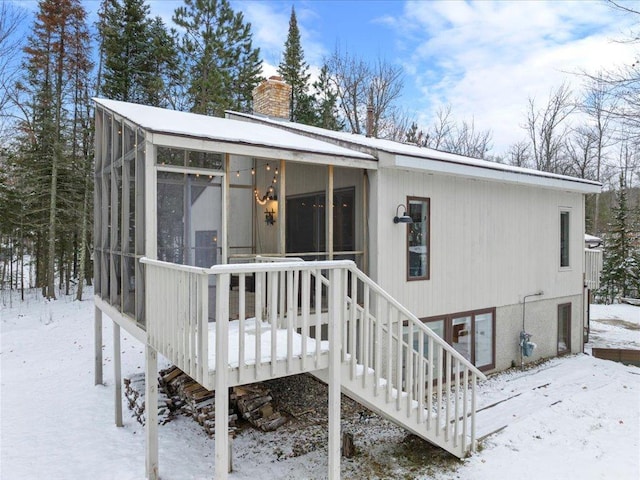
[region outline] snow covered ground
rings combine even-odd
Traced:
[[[590,354],[592,346],[610,348],[623,348],[640,349],[640,307],[624,304],[616,304],[614,305],[591,305],[590,314],[591,319],[590,334],[590,342],[585,346],[585,351]]]
[[[637,480],[640,476],[640,369],[581,355],[552,360],[523,372],[514,370],[490,378],[480,386],[478,429],[489,431],[507,422],[509,426],[483,440],[480,452],[463,462],[456,461],[379,419],[362,423],[355,438],[358,455],[342,462],[343,478],[492,479],[512,478],[555,479],[571,478]],[[26,303],[4,301],[0,315],[0,478],[4,480],[42,479],[144,479],[144,431],[125,410],[125,428],[116,428],[113,419],[113,374],[111,366],[111,325],[105,320],[104,339],[105,385],[93,386],[93,304],[90,298],[80,303],[64,297],[54,302],[46,302],[29,293]],[[234,479],[284,479],[325,478],[326,452],[323,446],[299,456],[284,455],[282,446],[292,441],[290,429],[266,434],[247,429],[234,440]],[[213,443],[191,419],[180,417],[160,427],[160,473],[164,480],[213,478]],[[592,345],[640,348],[640,306],[592,306]],[[142,345],[123,332],[122,349],[123,376],[143,370]]]

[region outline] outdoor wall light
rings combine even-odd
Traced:
[[[399,223],[412,224],[413,222],[412,218],[408,215],[407,216],[406,208],[404,204],[399,204],[397,207],[396,211],[396,215],[393,220],[394,223]],[[401,206],[403,209],[403,211],[402,215],[399,215],[399,210]]]

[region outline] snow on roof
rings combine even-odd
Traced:
[[[395,163],[401,167],[430,170],[432,166],[427,161],[434,161],[443,164],[436,170],[443,173],[447,173],[498,180],[537,185],[562,187],[587,193],[593,193],[600,192],[601,186],[599,182],[525,168],[507,165],[485,160],[468,157],[410,144],[345,132],[333,131],[321,128],[258,115],[254,115],[235,112],[227,112],[234,116],[242,117],[291,131],[297,131],[316,136],[362,147],[369,150],[380,151],[393,154],[401,159]]]
[[[602,239],[599,237],[593,236],[585,233],[584,238],[586,244],[599,245],[602,243]]]
[[[321,140],[313,139],[291,132],[265,125],[252,124],[242,121],[172,110],[125,102],[99,98],[93,98],[95,103],[151,132],[205,139],[227,143],[241,144],[333,156],[362,160],[375,161],[373,156],[329,143]]]

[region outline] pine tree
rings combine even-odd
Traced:
[[[101,41],[101,56],[104,71],[100,80],[99,93],[111,99],[164,107],[169,104],[168,93],[169,86],[172,82],[177,60],[177,54],[174,41],[159,16],[152,20],[150,16],[150,7],[141,0],[103,0],[98,27]]]
[[[315,118],[314,125],[323,128],[336,131],[344,130],[344,122],[339,119],[337,100],[337,94],[333,88],[330,79],[328,66],[324,64],[321,69],[317,80],[313,85],[315,92],[314,98]]]
[[[260,80],[261,65],[259,58],[259,49],[253,48],[252,41],[251,24],[245,22],[243,14],[234,12],[227,0],[185,0],[185,5],[175,10],[173,19],[176,24],[183,29],[183,34],[178,48],[186,77],[186,95],[189,100],[189,108],[192,112],[218,116],[223,116],[226,109],[230,109],[246,112],[251,110],[253,89],[257,86]]]
[[[292,86],[290,108],[290,120],[306,124],[313,124],[317,123],[312,97],[308,93],[308,85],[310,77],[308,64],[304,61],[304,53],[301,45],[300,34],[294,7],[292,7],[289,24],[289,28],[283,58],[278,67],[278,71],[285,81]]]
[[[601,278],[601,286],[600,293],[606,299],[607,303],[612,303],[616,297],[629,297],[634,289],[634,278],[638,276],[638,265],[635,259],[636,255],[630,241],[632,237],[630,229],[630,221],[626,186],[622,174],[620,178],[619,189],[616,193],[616,205],[612,208],[613,220],[605,245],[604,254],[604,263]]]
[[[78,153],[74,146],[77,139],[77,111],[70,115],[77,100],[76,89],[82,85],[86,86],[91,68],[86,12],[78,0],[42,0],[25,50],[24,77],[18,84],[18,89],[26,95],[28,101],[20,107],[26,114],[19,126],[22,137],[20,158],[16,166],[25,197],[26,227],[33,230],[36,244],[37,268],[37,280],[47,298],[55,298],[55,263],[58,258],[58,270],[62,277],[61,266],[68,271],[68,259],[74,256],[68,238],[73,226],[78,224],[77,211],[79,197],[83,196],[83,181],[79,179],[75,161]]]

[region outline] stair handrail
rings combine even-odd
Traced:
[[[446,351],[450,353],[452,357],[460,361],[464,365],[481,380],[486,380],[486,376],[482,372],[431,329],[424,324],[421,320],[379,285],[358,268],[351,260],[351,265],[349,269],[360,280],[379,294],[394,307],[398,310],[420,330],[431,338]]]

